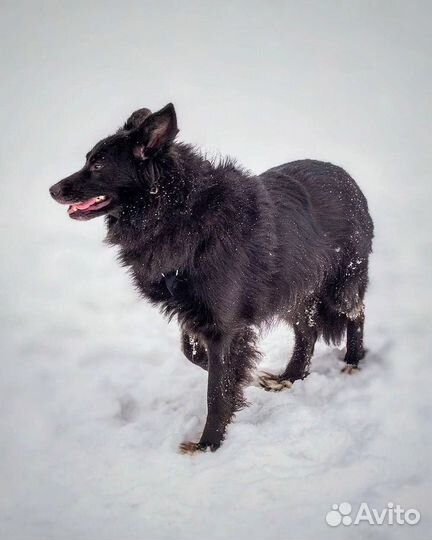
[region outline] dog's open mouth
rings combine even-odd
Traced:
[[[109,205],[111,201],[111,199],[103,195],[101,195],[84,201],[71,204],[68,209],[68,213],[70,217],[74,218],[83,217],[103,208]]]

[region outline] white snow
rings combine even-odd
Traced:
[[[430,41],[426,13],[405,4],[333,3],[263,5],[235,2],[229,8],[211,3],[149,5],[145,4],[47,3],[43,12],[38,4],[21,2],[7,5],[2,22],[2,119],[0,220],[2,264],[0,395],[0,539],[13,540],[259,539],[426,538],[430,527],[430,405],[431,349],[430,224]],[[80,167],[90,145],[122,123],[134,108],[149,106],[156,108],[173,99],[177,107],[182,138],[237,157],[241,163],[257,172],[276,164],[307,156],[339,162],[357,179],[369,199],[377,233],[366,306],[366,344],[370,351],[359,374],[341,375],[343,352],[318,344],[310,377],[277,395],[252,386],[246,390],[251,406],[237,415],[219,452],[190,457],[177,454],[178,443],[199,437],[205,417],[205,373],[180,354],[178,330],[137,297],[124,270],[116,263],[114,251],[101,244],[104,234],[102,222],[76,223],[48,198],[49,185]],[[417,525],[329,527],[324,519],[332,504],[346,501],[356,505],[363,501],[381,510],[390,502],[421,511],[422,521]],[[281,327],[263,338],[264,368],[273,372],[283,368],[292,346],[291,332]]]

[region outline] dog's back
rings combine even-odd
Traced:
[[[373,224],[368,211],[367,201],[357,184],[348,173],[341,168],[330,163],[313,160],[299,160],[272,168],[260,175],[275,200],[287,193],[292,197],[294,193],[299,197],[307,197],[304,203],[308,204],[310,211],[315,223],[331,242],[335,243],[337,247],[342,247],[352,244],[354,250],[360,251],[364,254],[370,254],[373,235]],[[283,205],[287,203],[280,201]]]
[[[373,225],[369,212],[366,199],[356,183],[343,169],[330,163],[313,160],[299,160],[270,169],[260,175],[274,205],[277,234],[279,238],[279,261],[280,271],[279,280],[284,290],[288,292],[290,306],[297,304],[299,310],[304,310],[311,297],[316,298],[317,324],[321,333],[327,341],[339,342],[346,327],[346,319],[338,315],[354,316],[360,308],[368,280],[368,257],[372,249]],[[296,310],[291,309],[290,322],[295,322]]]

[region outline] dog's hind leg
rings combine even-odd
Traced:
[[[308,375],[310,362],[312,357],[317,336],[317,330],[312,326],[307,326],[301,327],[297,324],[294,328],[295,338],[294,350],[291,358],[286,368],[281,374],[277,375],[265,372],[261,372],[258,377],[258,384],[267,391],[280,391],[287,388],[290,388],[295,381],[303,379]]]
[[[364,305],[363,301],[366,289],[368,278],[368,263],[367,258],[361,260],[361,264],[353,270],[345,275],[345,278],[340,285],[337,296],[338,304],[338,312],[346,316],[347,342],[345,360],[346,365],[341,371],[350,374],[358,370],[359,361],[365,357],[365,350],[363,345],[364,313]]]
[[[194,336],[188,333],[183,331],[182,333],[181,340],[182,351],[188,360],[205,370],[208,370],[208,356],[207,351],[203,344]]]

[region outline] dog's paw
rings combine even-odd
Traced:
[[[179,453],[187,455],[193,455],[199,452],[213,452],[218,449],[220,445],[213,444],[207,443],[200,443],[202,442],[197,443],[189,441],[185,441],[179,445]]]
[[[341,369],[341,373],[347,374],[348,375],[352,375],[358,373],[360,370],[361,369],[357,366],[351,365],[352,364],[347,364]]]
[[[257,381],[258,385],[267,391],[279,392],[285,389],[288,389],[292,387],[292,382],[288,380],[282,380],[276,375],[266,372],[262,372],[258,374]]]
[[[198,444],[190,441],[185,441],[179,445],[179,451],[181,454],[185,454],[192,455],[199,451]]]

